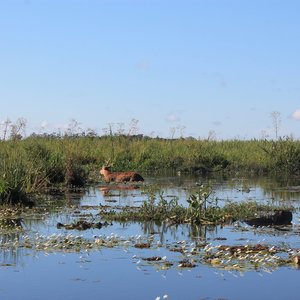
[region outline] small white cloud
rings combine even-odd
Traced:
[[[43,129],[47,128],[48,126],[49,128],[49,123],[45,120],[41,122],[40,127]]]
[[[300,109],[297,109],[297,110],[293,112],[292,117],[292,118],[296,120],[300,120]]]
[[[178,122],[180,121],[180,117],[176,114],[174,113],[170,113],[172,114],[167,115],[166,120],[169,122]]]

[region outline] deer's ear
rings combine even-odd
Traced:
[[[113,163],[110,157],[109,159],[105,160],[103,168],[104,167],[105,167],[109,169],[112,167],[113,167]]]

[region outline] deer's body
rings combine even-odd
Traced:
[[[144,179],[142,176],[135,172],[111,172],[109,168],[110,167],[102,167],[101,171],[100,169],[100,174],[104,176],[105,183],[106,182],[133,182],[144,181]]]

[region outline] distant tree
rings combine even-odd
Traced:
[[[117,130],[117,135],[121,135],[120,136],[125,134],[124,124],[125,125],[123,122],[119,122],[118,124],[117,122],[117,127],[118,125]]]
[[[97,133],[95,129],[89,128],[88,127],[85,133],[85,136],[90,137],[97,137]]]
[[[170,127],[170,131],[171,139],[175,139],[174,138],[176,131],[176,127]]]
[[[72,136],[77,135],[75,134],[80,134],[82,132],[82,128],[80,127],[80,123],[76,120],[75,119],[71,119],[69,124],[68,125],[67,131],[67,135]]]
[[[210,130],[208,134],[207,140],[210,140],[208,141],[212,140],[216,140],[216,132],[214,130]]]
[[[183,138],[184,137],[184,133],[186,128],[186,126],[182,125],[180,125],[176,128],[179,130],[180,134],[180,138]]]
[[[25,135],[25,131],[27,123],[27,120],[24,118],[18,118],[15,124],[10,124],[10,139],[15,141],[18,140],[22,139],[23,135]]]
[[[6,140],[7,135],[12,122],[11,121],[11,120],[7,118],[6,120],[1,123],[1,127],[3,127],[3,131],[2,140]]]
[[[276,111],[275,111],[273,112],[272,112],[271,116],[274,130],[275,134],[275,138],[276,140],[278,139],[278,135],[281,123],[281,116],[280,112]]]
[[[139,122],[138,120],[133,118],[130,123],[129,128],[128,134],[129,136],[131,135],[135,135],[137,134],[139,129],[138,126],[138,122]]]

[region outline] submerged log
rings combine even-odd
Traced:
[[[290,225],[292,220],[293,216],[291,211],[283,210],[276,210],[273,215],[263,216],[246,220],[245,221],[248,225],[253,226],[264,226],[283,225]]]

